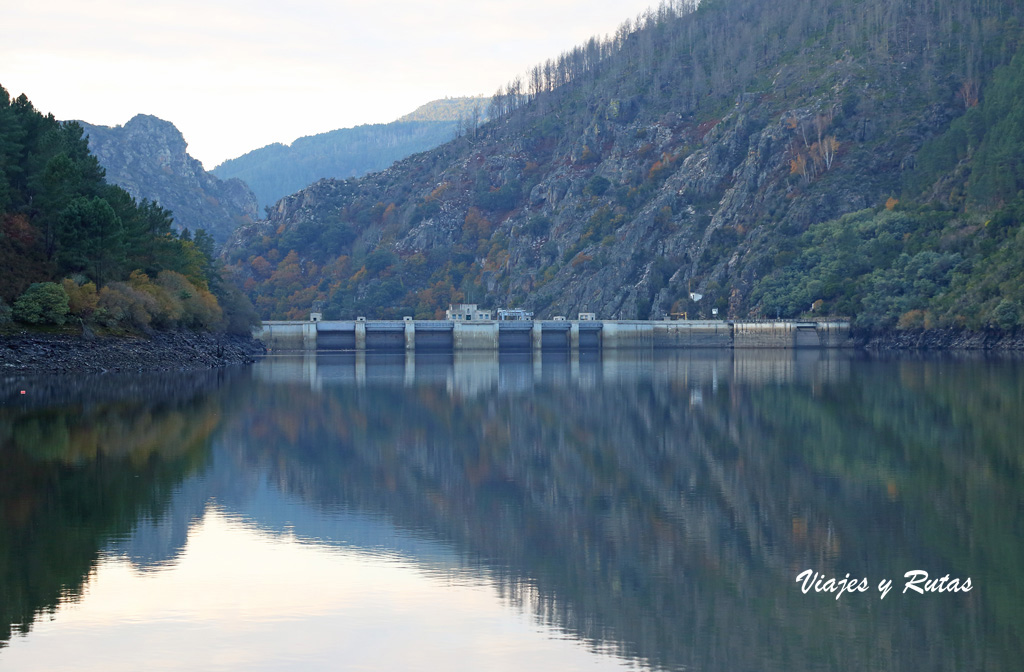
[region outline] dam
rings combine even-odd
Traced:
[[[793,320],[754,321],[700,320],[643,321],[639,320],[487,320],[469,322],[457,320],[360,320],[266,321],[253,333],[271,351],[406,351],[431,352],[482,351],[524,352],[541,351],[580,351],[694,348],[840,348],[853,346],[849,322],[840,320],[805,321]]]

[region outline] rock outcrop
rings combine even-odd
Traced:
[[[187,154],[187,144],[181,132],[171,123],[150,115],[138,114],[122,126],[108,127],[79,122],[88,136],[90,149],[105,170],[108,182],[118,185],[138,200],[148,199],[173,212],[175,229],[194,231],[201,228],[222,244],[236,227],[259,218],[257,200],[245,183],[237,179],[222,180],[205,170],[200,162]]]

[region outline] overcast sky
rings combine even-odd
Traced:
[[[224,160],[273,142],[289,143],[297,137],[360,124],[391,121],[433,99],[490,93],[519,73],[596,35],[604,36],[655,3],[651,0],[333,0],[3,0],[0,9],[0,84],[14,97],[24,92],[41,112],[110,126],[122,124],[138,113],[149,113],[173,122],[184,134],[190,153],[210,169]]]

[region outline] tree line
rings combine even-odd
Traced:
[[[869,56],[883,63],[906,59],[908,66],[924,68],[923,75],[937,87],[949,72],[964,83],[964,96],[977,96],[979,78],[999,64],[1007,62],[1018,46],[1015,26],[1022,20],[1019,6],[994,0],[866,0],[856,3],[822,3],[815,0],[797,0],[781,4],[747,0],[668,0],[622,23],[613,34],[595,37],[513,78],[494,93],[487,111],[492,120],[529,107],[532,115],[543,114],[558,103],[560,94],[575,95],[566,85],[584,82],[599,84],[599,94],[612,97],[625,92],[639,77],[650,77],[645,103],[663,102],[683,114],[695,111],[708,101],[713,106],[759,83],[765,68],[778,64],[810,41],[825,43],[836,58]],[[794,97],[801,91],[789,87],[783,93]]]

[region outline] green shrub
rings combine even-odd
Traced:
[[[15,302],[13,309],[13,316],[17,321],[33,324],[51,324],[62,325],[66,320],[69,310],[69,297],[62,286],[51,282],[33,283]]]
[[[260,320],[250,301],[229,278],[225,277],[216,285],[217,293],[217,301],[222,310],[223,320],[222,328],[229,334],[250,334],[253,328],[260,325]]]
[[[1007,299],[1002,299],[993,312],[993,317],[995,322],[1001,329],[1010,330],[1017,326],[1019,322],[1019,313],[1015,303]]]
[[[552,223],[548,217],[540,215],[533,215],[523,227],[523,232],[528,235],[535,237],[545,237],[550,231]]]
[[[494,212],[508,211],[515,208],[519,197],[519,188],[517,184],[509,183],[496,190],[487,189],[478,187],[474,197],[474,205],[484,210]]]
[[[584,190],[585,192],[598,197],[603,195],[607,191],[611,184],[611,182],[606,178],[600,175],[594,174],[587,183]]]

